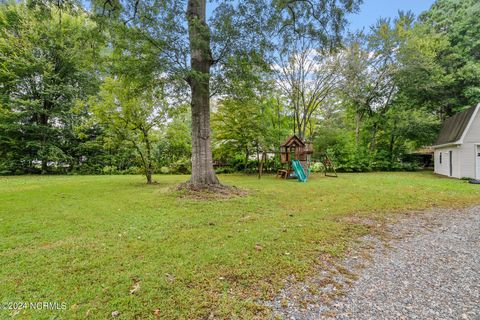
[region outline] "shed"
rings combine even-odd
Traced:
[[[434,146],[434,171],[438,174],[456,178],[465,178],[480,179],[480,103],[476,106],[472,107],[449,118],[444,122]]]

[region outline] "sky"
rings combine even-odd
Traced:
[[[380,18],[392,18],[396,16],[399,10],[406,11],[412,11],[417,16],[424,11],[428,10],[435,1],[436,0],[363,0],[363,4],[360,6],[360,10],[357,14],[353,14],[348,17],[350,24],[348,30],[353,31],[365,28],[366,30]],[[207,17],[211,15],[214,7],[213,3],[209,2],[210,5],[207,6]]]
[[[436,0],[364,0],[360,8],[360,12],[354,15],[351,15],[348,19],[350,23],[348,29],[352,31],[364,28],[368,30],[369,26],[373,25],[380,18],[396,17],[398,10],[411,11],[417,16],[422,12],[430,8],[430,7]]]

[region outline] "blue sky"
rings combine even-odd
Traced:
[[[429,9],[436,0],[363,0],[363,4],[361,5],[359,13],[351,15],[348,18],[350,24],[348,28],[349,30],[353,31],[364,28],[367,29],[372,25],[380,18],[395,17],[399,10],[406,11],[412,11],[417,16],[422,12]],[[210,16],[215,6],[211,1],[207,7],[207,17]]]
[[[377,20],[379,18],[395,17],[399,10],[407,11],[410,10],[417,16],[422,12],[430,8],[430,6],[436,1],[432,0],[364,0],[364,2],[360,8],[360,12],[354,15],[351,15],[348,19],[350,23],[349,29],[353,31],[364,28],[367,30],[369,26],[373,25]]]

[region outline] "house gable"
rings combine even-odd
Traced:
[[[445,121],[440,132],[435,145],[438,146],[450,144],[457,144],[462,143],[461,141],[465,136],[466,132],[472,124],[473,118],[478,112],[479,105],[472,107],[449,118]]]
[[[462,143],[480,143],[480,104],[479,104],[476,111],[473,115],[471,119],[471,121],[465,131],[463,136],[461,140]]]

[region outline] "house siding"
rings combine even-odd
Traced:
[[[460,173],[460,178],[475,178],[476,160],[476,145],[473,143],[465,143],[461,145],[459,150],[461,154]]]
[[[458,164],[461,160],[458,146],[450,146],[452,147],[436,148],[434,154],[434,163],[435,173],[446,176],[450,176],[450,156],[449,154],[452,150],[452,177],[460,178],[460,167]],[[442,161],[440,164],[440,152],[442,155]]]
[[[461,149],[462,155],[461,177],[476,178],[480,178],[480,177],[476,177],[477,146],[480,142],[480,109],[475,116],[471,125],[465,135]]]

